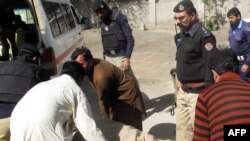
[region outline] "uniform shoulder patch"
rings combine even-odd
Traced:
[[[205,44],[205,48],[207,51],[211,51],[214,47],[213,43],[209,42],[206,42]]]
[[[203,33],[204,37],[212,36],[211,35],[210,31],[209,31],[204,27],[202,27],[201,29]]]

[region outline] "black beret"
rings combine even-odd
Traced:
[[[230,9],[229,10],[227,14],[227,18],[228,17],[232,15],[236,16],[236,15],[240,14],[240,12],[238,8],[236,7],[234,7]]]
[[[35,45],[31,44],[25,44],[20,47],[21,48],[19,54],[20,55],[30,55],[41,56],[40,52],[39,51]]]
[[[96,0],[94,4],[93,5],[93,11],[96,12],[99,10],[104,9],[108,9],[108,7],[106,3],[102,0]]]
[[[191,0],[183,0],[177,4],[174,8],[173,11],[176,12],[181,12],[185,11],[189,9],[193,9],[192,8],[194,9],[194,6]]]

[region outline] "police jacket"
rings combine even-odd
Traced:
[[[235,29],[230,29],[229,32],[229,36],[230,46],[237,56],[242,56],[246,57],[246,58],[244,63],[250,65],[250,53],[249,55],[250,49],[250,23],[244,22],[246,21],[241,20],[237,28]]]
[[[103,22],[101,24],[101,30],[102,40],[104,51],[104,53],[109,51],[110,50],[122,50],[124,51],[124,55],[126,58],[130,58],[133,50],[134,44],[134,39],[132,33],[132,31],[128,23],[127,18],[127,17],[116,9],[114,9],[113,8],[111,16],[112,15],[110,19],[112,21],[108,24]]]
[[[180,83],[184,84],[188,83],[205,82],[205,85],[210,85],[213,81],[213,79],[211,71],[208,67],[208,54],[213,51],[216,51],[216,40],[213,34],[204,27],[197,21],[191,28],[188,32],[182,32],[176,35],[175,40],[177,47],[176,59],[177,61],[177,76]]]
[[[49,78],[48,76],[43,74],[44,73],[40,68],[38,65],[32,63],[25,60],[26,56],[18,56],[17,60],[12,61],[8,61],[0,63],[0,102],[4,102],[17,103],[28,90],[35,85],[41,81],[46,80],[50,79]]]

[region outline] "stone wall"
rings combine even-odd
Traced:
[[[128,20],[131,26],[136,27],[140,26],[142,22],[143,23],[147,23],[148,21],[147,17],[148,17],[149,14],[148,9],[148,2],[144,0],[116,0],[120,2],[116,2],[115,5],[117,5],[117,6],[121,11],[121,12],[128,16]]]
[[[148,27],[173,27],[174,23],[173,16],[173,7],[181,0],[114,0],[114,2],[110,3],[110,6],[115,5],[125,14],[126,14],[130,23],[132,27],[139,27],[143,23]],[[203,4],[201,0],[192,0],[197,10],[199,17],[202,21],[211,17],[216,20],[219,26],[224,26],[228,25],[228,20],[226,16],[227,10],[236,5],[241,11],[243,18],[250,18],[250,1],[242,0],[209,0],[212,2],[210,10]],[[98,21],[98,19],[92,11],[92,4],[94,0],[71,0],[77,8],[79,12],[82,15],[91,19],[92,23],[96,24]]]

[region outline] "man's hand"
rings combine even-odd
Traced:
[[[249,66],[247,64],[243,64],[242,68],[241,66],[241,71],[245,73],[248,72],[248,68]]]
[[[127,71],[129,69],[130,65],[130,59],[129,58],[125,58],[123,59],[122,70]]]
[[[176,90],[177,94],[178,92],[181,87],[181,84],[178,80],[176,83]]]

